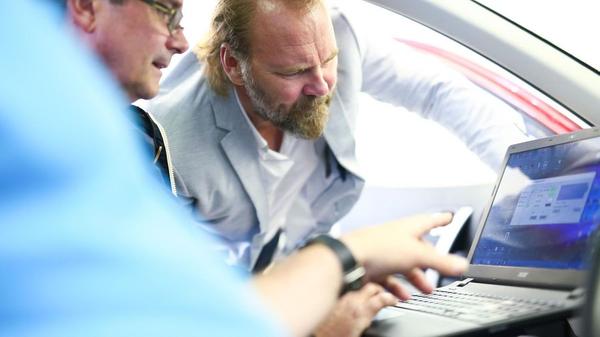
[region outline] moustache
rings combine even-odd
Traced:
[[[324,107],[329,107],[331,103],[332,98],[332,94],[327,95],[319,97],[311,96],[303,96],[291,107],[290,112],[291,114],[298,113],[304,113],[307,111],[312,111],[319,107],[326,106]]]

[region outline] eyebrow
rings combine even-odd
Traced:
[[[293,66],[291,67],[282,69],[281,73],[293,73],[301,71],[309,68],[311,67],[297,66]],[[329,62],[335,58],[339,54],[339,50],[337,49],[323,62],[321,64],[325,64]]]

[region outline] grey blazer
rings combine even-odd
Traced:
[[[168,138],[168,147],[173,165],[178,170],[176,179],[178,194],[192,199],[200,217],[206,222],[205,228],[217,233],[229,244],[249,242],[249,249],[238,260],[249,267],[253,265],[265,241],[263,224],[268,216],[268,204],[261,181],[258,161],[259,155],[254,136],[238,104],[232,88],[227,97],[218,96],[212,91],[202,73],[202,65],[193,52],[188,52],[162,84],[158,97],[151,101],[147,109],[164,128]],[[364,182],[360,175],[356,159],[354,130],[358,106],[356,93],[361,90],[360,57],[353,32],[342,15],[334,13],[334,25],[338,46],[344,46],[339,55],[338,83],[330,109],[330,118],[323,136],[327,146],[325,161],[341,173],[310,206],[316,221],[313,228],[306,229],[307,237],[320,232],[327,232],[331,226],[349,211],[359,198]],[[293,244],[301,245],[303,240]]]
[[[351,22],[338,9],[332,9],[332,19],[338,46],[338,81],[331,108],[330,119],[322,139],[327,145],[327,164],[340,170],[340,179],[331,183],[311,207],[316,222],[313,227],[300,232],[306,236],[326,230],[350,210],[357,200],[364,183],[357,164],[355,149],[355,127],[358,111],[359,95],[362,91],[377,99],[409,110],[436,121],[453,132],[473,151],[492,167],[499,167],[509,144],[526,140],[522,118],[509,106],[475,86],[463,76],[415,51],[369,31],[369,27],[359,27],[361,20]],[[200,64],[193,53],[188,53],[162,84],[159,96],[150,103],[149,110],[167,131],[178,194],[191,197],[196,201],[196,209],[210,224],[204,227],[219,233],[230,246],[248,242],[247,252],[233,258],[251,267],[264,241],[264,220],[268,213],[266,200],[259,176],[258,151],[252,134],[232,92],[225,98],[214,95],[203,77]]]

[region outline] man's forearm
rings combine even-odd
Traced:
[[[253,282],[263,300],[278,317],[289,328],[293,336],[304,336],[309,335],[332,308],[336,302],[341,288],[342,278],[342,268],[339,261],[334,252],[324,245],[313,245],[302,250],[284,261],[278,263],[264,275],[256,276]]]
[[[419,290],[427,292],[432,290],[424,276],[423,269],[433,268],[446,275],[458,275],[466,270],[468,263],[463,258],[443,255],[421,239],[423,235],[433,228],[447,224],[453,218],[449,212],[429,215],[421,215],[390,222],[386,224],[362,229],[343,236],[340,241],[348,248],[357,262],[365,268],[365,281],[378,282],[399,298],[407,298],[411,295],[389,280],[391,274],[404,273]],[[294,255],[278,263],[265,274],[255,277],[254,284],[265,303],[294,336],[305,336],[312,332],[334,306],[342,287],[343,266],[340,258],[328,244],[319,243],[305,247]]]

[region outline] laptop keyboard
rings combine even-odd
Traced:
[[[476,323],[483,323],[502,320],[550,309],[562,307],[561,302],[557,301],[526,299],[485,294],[466,292],[462,289],[459,293],[456,288],[449,287],[435,290],[430,294],[413,294],[410,300],[398,302],[395,306],[400,308],[434,314],[471,322]]]

